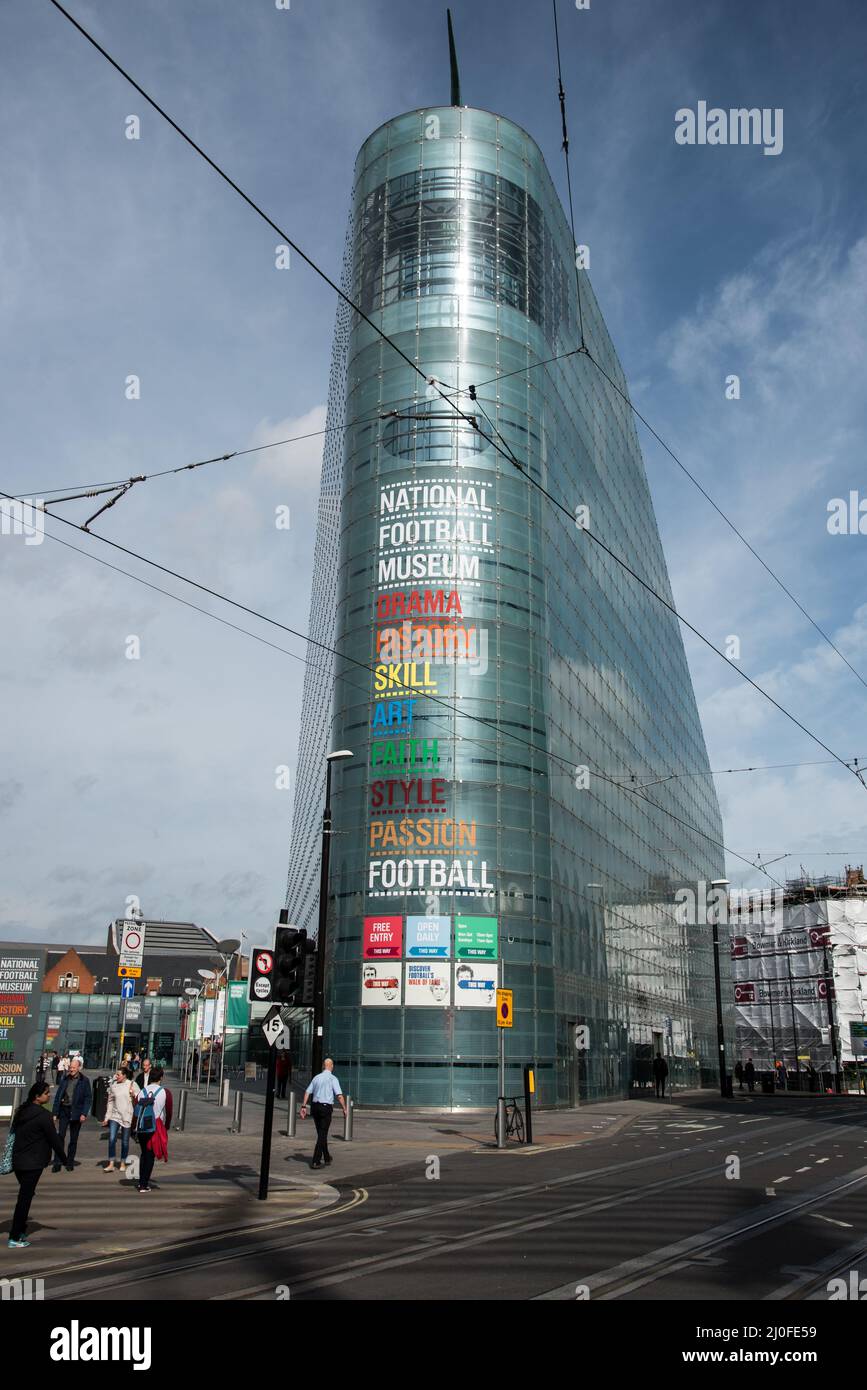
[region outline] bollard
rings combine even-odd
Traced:
[[[506,1115],[506,1102],[504,1097],[500,1096],[497,1100],[496,1119],[495,1125],[497,1149],[504,1149],[506,1146],[506,1130],[507,1126]]]
[[[221,1107],[228,1107],[229,1103],[230,1083],[228,1078],[224,1078],[222,1082],[220,1104]]]
[[[15,1112],[21,1103],[22,1099],[23,1087],[19,1085],[13,1086],[12,1101],[12,1116],[14,1116]]]
[[[353,1137],[353,1104],[351,1096],[346,1095],[346,1113],[344,1119],[344,1132],[343,1136],[344,1142],[351,1142]]]
[[[288,1096],[287,1123],[287,1129],[286,1133],[288,1138],[295,1138],[297,1130],[297,1096],[291,1089]]]
[[[188,1094],[188,1090],[182,1090],[180,1094],[177,1118],[174,1128],[182,1132],[185,1128],[186,1116],[187,1112]]]
[[[235,1092],[234,1104],[233,1121],[231,1129],[231,1133],[240,1133],[242,1126],[243,1092],[239,1090]]]

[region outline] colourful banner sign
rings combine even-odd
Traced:
[[[405,1002],[407,1006],[438,1007],[447,1007],[451,1001],[451,964],[446,962],[424,961],[417,962],[407,961],[404,968]]]
[[[398,963],[368,962],[362,965],[362,1006],[400,1006],[402,1002],[402,966]]]
[[[467,961],[456,964],[454,975],[454,1002],[457,1007],[496,1008],[498,981],[498,967],[497,963],[472,962]]]
[[[490,917],[465,917],[457,916],[455,920],[455,955],[457,959],[497,961],[498,953],[497,919]]]
[[[364,935],[363,954],[365,959],[399,959],[402,955],[402,932],[403,920],[401,916],[369,916],[364,918]]]
[[[451,921],[449,916],[437,916],[407,916],[407,927],[406,955],[411,958],[435,958],[445,960],[451,956]]]
[[[0,1084],[29,1087],[35,1072],[37,1043],[41,1047],[42,1040],[39,1028],[39,1007],[45,963],[45,950],[38,948],[4,948],[0,949]]]
[[[247,1028],[249,1020],[249,1006],[247,998],[247,981],[239,981],[228,983],[228,1005],[227,1028]]]

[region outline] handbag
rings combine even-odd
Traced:
[[[7,1175],[13,1171],[13,1153],[15,1137],[15,1133],[10,1128],[2,1158],[0,1161],[0,1175]]]

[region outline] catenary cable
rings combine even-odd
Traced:
[[[90,532],[91,537],[133,558],[293,636],[312,646],[371,674],[375,674],[375,668],[250,607],[99,534]],[[43,535],[56,542],[116,571],[201,613],[303,663],[308,660],[210,612],[118,566],[113,565],[45,530]],[[626,786],[598,770],[593,773],[609,785],[643,801],[682,827],[764,874],[774,882],[778,882],[767,870],[643,794],[642,790]],[[500,737],[509,739],[562,766],[574,775],[575,763],[503,727],[501,723],[460,709],[460,717],[489,728]],[[450,704],[436,696],[422,693],[422,697],[434,705],[441,705],[452,716],[455,712]],[[418,699],[419,691],[396,680],[395,686]],[[77,530],[77,526],[63,517],[52,515],[52,519]],[[367,696],[370,690],[366,687],[358,686]],[[0,491],[0,498],[8,498],[8,494]]]
[[[438,393],[466,421],[473,425],[473,419],[451,402],[439,383],[434,383],[424,372],[288,235],[183,129],[70,13],[56,0],[49,1],[110,64],[209,166],[280,236],[323,281],[387,343],[416,374],[436,389]],[[754,681],[691,624],[669,603],[598,538],[585,528],[584,533],[599,546],[681,622],[745,680],[815,742],[851,772],[845,761]],[[573,520],[572,513],[530,475],[529,471],[515,458],[510,449],[507,455],[500,446],[494,443],[495,449],[506,457],[557,507]],[[581,351],[590,355],[582,344]]]

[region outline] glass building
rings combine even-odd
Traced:
[[[632,413],[607,379],[628,390],[585,270],[578,271],[585,341],[598,367],[581,352],[575,247],[539,147],[514,123],[486,111],[450,106],[411,112],[385,124],[364,142],[356,168],[342,287],[409,363],[354,310],[338,309],[309,629],[313,641],[337,648],[336,658],[311,643],[305,684],[287,901],[290,921],[315,931],[325,753],[343,747],[355,755],[334,767],[325,1044],[344,1086],[361,1105],[487,1107],[497,1098],[496,985],[514,990],[514,1026],[506,1033],[506,1095],[519,1093],[521,1064],[535,1062],[540,1103],[567,1107],[584,1098],[616,1096],[649,1079],[651,1053],[666,1052],[676,1083],[713,1082],[716,1051],[710,928],[685,923],[675,904],[675,890],[723,875],[720,815],[677,621],[589,536],[591,532],[661,596],[673,600]]]

